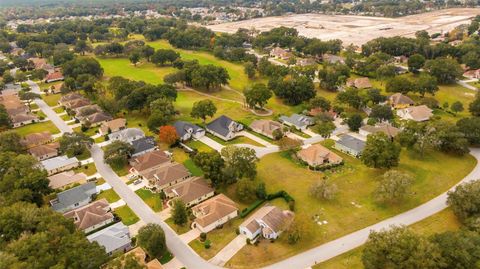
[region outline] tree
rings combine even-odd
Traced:
[[[245,202],[249,202],[253,201],[256,197],[257,191],[257,184],[253,180],[245,178],[238,180],[236,184],[236,194],[240,201]]]
[[[248,62],[244,64],[244,72],[250,80],[254,78],[256,73],[255,66],[252,62]]]
[[[175,224],[180,226],[184,226],[188,221],[188,215],[186,206],[184,202],[180,199],[175,199],[173,202],[172,214],[172,218]]]
[[[338,93],[336,97],[336,100],[340,103],[345,104],[351,107],[356,109],[360,109],[361,108],[363,104],[362,99],[360,95],[358,90],[354,88],[347,88],[346,90]]]
[[[132,52],[129,56],[129,60],[135,67],[140,60],[141,56],[139,52],[133,51],[135,52]]]
[[[448,192],[447,204],[451,207],[454,213],[463,224],[466,224],[478,222],[478,218],[480,217],[480,199],[478,199],[480,192],[480,180],[477,180],[469,182],[457,186],[454,190]]]
[[[115,170],[123,168],[128,162],[128,157],[133,153],[134,149],[130,144],[118,140],[114,141],[105,147],[104,154],[104,158],[105,162],[111,166]]]
[[[463,155],[469,152],[468,141],[465,137],[465,134],[462,133],[457,126],[450,122],[440,120],[431,123],[435,131],[435,147],[442,152],[451,153],[459,155]]]
[[[160,225],[152,223],[148,223],[148,224],[140,228],[138,232],[137,238],[137,242],[139,246],[143,248],[148,255],[152,258],[156,258],[160,259],[167,251],[167,247],[164,232]]]
[[[330,137],[330,136],[336,128],[335,124],[331,121],[318,121],[315,127],[317,133],[321,135],[322,137],[326,138]]]
[[[475,98],[469,105],[469,111],[473,116],[480,117],[480,95],[478,92]]]
[[[258,161],[255,150],[246,147],[228,146],[221,149],[221,155],[225,161],[226,168],[230,170],[228,171],[237,179],[245,178],[254,179],[257,173],[256,168],[256,164]]]
[[[193,118],[198,118],[202,119],[203,123],[205,123],[206,118],[214,116],[217,110],[216,106],[214,104],[211,100],[207,99],[203,99],[205,100],[198,101],[193,104],[192,110],[190,114]]]
[[[216,151],[212,151],[208,152],[200,152],[196,154],[193,158],[195,165],[199,167],[204,173],[204,177],[211,180],[212,184],[216,187],[218,187],[224,184],[223,170],[225,166],[225,162],[221,155]]]
[[[85,52],[90,51],[91,51],[91,47],[87,44],[85,40],[78,40],[75,45],[74,50],[76,52],[82,54],[80,55],[85,55]]]
[[[439,89],[436,78],[427,74],[422,73],[414,82],[414,86],[413,90],[418,93],[423,97],[424,97],[426,93],[428,93],[432,95],[434,95]]]
[[[424,66],[425,62],[425,57],[419,54],[413,54],[415,55],[411,55],[408,59],[408,63],[407,63],[409,71],[415,73]]]
[[[422,158],[426,149],[433,147],[436,141],[436,132],[434,128],[430,124],[423,122],[419,122],[409,121],[404,127],[397,137],[397,141],[398,140],[402,146],[406,146],[408,148],[413,149],[419,152]]]
[[[159,141],[166,144],[170,146],[174,144],[179,138],[176,131],[175,127],[174,127],[170,125],[165,125],[167,126],[161,126],[159,129]]]
[[[278,142],[279,147],[281,151],[293,151],[296,149],[297,149],[303,144],[302,141],[294,139],[287,137],[282,137]]]
[[[391,107],[387,105],[375,105],[372,109],[370,115],[369,113],[369,117],[375,119],[379,121],[388,121],[392,120],[394,116]]]
[[[327,65],[323,68],[318,71],[318,76],[320,80],[320,84],[322,88],[332,91],[337,89],[340,85],[344,84],[347,79],[350,75],[350,70],[347,65],[341,64],[336,64],[334,65]]]
[[[3,130],[11,128],[12,124],[8,113],[3,104],[0,104],[0,130],[4,131]]]
[[[176,113],[172,100],[167,98],[159,98],[154,101],[150,103],[150,108],[151,114],[147,121],[147,125],[149,129],[156,132],[159,127],[165,125],[171,121],[172,121]]]
[[[219,89],[220,85],[228,84],[228,80],[231,78],[227,71],[224,67],[217,66],[210,64],[206,65],[201,65],[194,69],[191,73],[191,85],[195,88],[202,89],[208,91]]]
[[[439,234],[434,235],[431,239],[432,242],[438,245],[441,251],[442,261],[444,264],[441,268],[474,268],[478,267],[478,262],[480,259],[480,234],[476,232],[461,230],[459,231],[449,231]]]
[[[463,118],[458,121],[457,121],[456,125],[461,133],[463,133],[471,145],[480,145],[480,117],[472,117],[468,118]]]
[[[378,69],[376,71],[376,77],[379,79],[389,79],[395,77],[396,73],[397,73],[396,66],[392,64],[385,64],[378,67]]]
[[[180,58],[180,56],[176,51],[169,49],[158,49],[151,57],[151,61],[156,64],[159,65],[163,66],[164,64],[168,62],[171,64],[176,60]]]
[[[334,199],[338,191],[336,184],[332,183],[325,178],[321,180],[316,182],[310,187],[309,192],[311,196],[319,200],[330,200]]]
[[[407,194],[413,182],[413,178],[409,175],[395,170],[389,170],[382,176],[378,186],[374,194],[377,199],[383,202],[396,202],[402,200]]]
[[[284,100],[287,104],[292,105],[297,105],[304,101],[308,101],[316,95],[314,87],[312,80],[304,76],[291,76],[289,75],[284,78],[278,77],[270,79],[268,84],[268,88],[272,90],[275,94],[275,95]]]
[[[319,108],[323,111],[325,112],[330,110],[331,108],[331,102],[325,98],[321,96],[316,96],[309,101],[309,108],[312,109]]]
[[[460,102],[458,101],[454,101],[456,102],[452,103],[450,108],[452,112],[454,112],[456,115],[458,112],[462,112],[464,109],[463,104]]]
[[[14,152],[19,154],[23,152],[24,152],[24,147],[21,142],[21,138],[19,134],[17,132],[13,131],[8,131],[4,132],[0,132],[0,152]]]
[[[461,67],[455,59],[449,58],[437,58],[433,60],[428,60],[425,64],[425,70],[431,75],[437,78],[439,83],[453,83],[457,79],[461,77],[463,73]]]
[[[476,69],[480,68],[480,62],[479,57],[480,57],[478,53],[474,51],[469,51],[461,57],[461,61],[468,67],[472,69]]]
[[[85,57],[77,57],[72,60],[65,63],[62,66],[63,73],[66,78],[71,77],[75,79],[82,74],[89,74],[99,79],[103,74],[103,69],[97,60],[93,58]]]
[[[359,129],[362,125],[362,122],[363,120],[360,114],[352,114],[347,120],[347,125],[348,125],[350,130],[355,132],[359,130]]]
[[[394,227],[388,230],[383,230],[378,232],[372,231],[364,248],[362,256],[362,263],[366,269],[388,268],[405,269],[417,268],[428,269],[435,269],[439,268],[441,260],[441,255],[438,246],[430,242],[425,238],[415,234],[405,227]]]
[[[107,269],[146,269],[146,266],[143,265],[145,261],[139,261],[138,259],[135,255],[135,253],[127,253],[123,255],[114,259],[107,264],[104,268]]]
[[[369,167],[378,168],[390,168],[398,165],[401,148],[397,143],[391,141],[391,140],[386,134],[382,133],[377,133],[368,136],[365,147],[362,153],[361,159],[364,164]]]
[[[245,90],[244,93],[246,100],[247,105],[251,108],[256,108],[254,107],[258,106],[261,108],[263,108],[267,102],[272,96],[272,90],[268,89],[266,85],[262,83],[257,83],[252,86],[252,87]]]
[[[94,142],[94,140],[88,136],[82,133],[73,132],[75,133],[64,133],[62,137],[61,137],[59,141],[60,145],[60,152],[70,157],[79,156],[85,154]]]
[[[387,80],[386,87],[386,91],[388,92],[392,92],[406,94],[414,89],[415,86],[410,80],[403,77],[396,76],[388,81]]]
[[[287,226],[285,230],[285,234],[287,238],[287,242],[291,245],[293,245],[299,242],[304,239],[308,239],[308,237],[310,233],[314,228],[312,224],[313,223],[310,217],[304,214],[296,214],[292,222],[291,223],[287,223]]]

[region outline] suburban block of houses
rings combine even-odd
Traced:
[[[414,106],[401,109],[398,109],[396,112],[399,117],[404,120],[412,120],[417,122],[428,121],[433,115],[433,110],[428,107],[425,105],[422,105],[418,106]]]
[[[175,127],[177,135],[181,141],[186,141],[193,138],[198,139],[204,136],[205,134],[205,130],[197,125],[182,121],[176,121],[173,126]]]
[[[366,142],[356,137],[347,134],[341,136],[339,140],[335,141],[334,148],[338,150],[346,153],[351,155],[355,157],[359,157],[363,151],[364,147],[365,149]]]
[[[95,230],[114,222],[115,218],[111,211],[110,205],[106,199],[98,200],[84,206],[75,209],[68,212],[64,213],[64,216],[69,219],[73,219],[76,228],[86,233],[88,233]]]
[[[312,118],[308,116],[297,114],[293,114],[289,117],[285,116],[280,116],[279,121],[283,123],[284,125],[293,127],[298,130],[303,131],[307,129],[307,128],[315,123],[313,118]]]
[[[206,233],[211,231],[217,228],[222,226],[230,220],[238,216],[238,207],[235,202],[223,194],[220,194],[197,205],[192,208],[192,213],[196,218],[192,224],[192,228],[196,228],[202,232]]]
[[[273,240],[278,238],[282,232],[294,218],[294,213],[290,211],[286,210],[282,210],[275,206],[269,205],[265,205],[259,209],[254,213],[245,221],[239,226],[240,233],[244,235],[249,239],[253,241],[257,239],[261,236],[262,238]]]
[[[244,126],[241,124],[234,121],[228,117],[223,115],[218,118],[207,124],[206,129],[208,132],[226,141],[233,139],[237,133],[243,130]]]
[[[320,166],[326,164],[338,164],[342,163],[343,159],[339,156],[325,147],[319,144],[314,144],[300,150],[297,154],[298,158],[299,158],[309,165],[309,166],[314,167]]]
[[[117,223],[99,231],[87,236],[87,239],[91,242],[97,242],[99,245],[104,247],[107,254],[112,255],[116,253],[124,253],[132,248],[131,238],[128,226],[124,225],[121,221]]]
[[[282,129],[282,125],[278,122],[270,120],[265,120],[261,119],[263,120],[256,120],[251,123],[250,127],[253,131],[263,135],[272,139],[274,139],[274,132],[278,130],[279,131],[283,130]]]
[[[94,182],[90,182],[85,184],[66,190],[62,192],[58,193],[56,198],[50,201],[50,203],[53,209],[58,212],[63,213],[80,207],[86,205],[92,201],[93,197],[96,193],[96,186]]]
[[[170,187],[165,188],[164,192],[168,199],[180,199],[187,207],[191,207],[213,196],[214,196],[214,191],[203,178],[198,177],[190,180],[188,180]]]
[[[0,97],[0,104],[4,106],[11,121],[13,128],[17,128],[26,125],[37,122],[39,121],[38,117],[31,113],[29,107],[18,97],[18,93],[19,89],[18,90],[15,86],[11,86],[12,89],[10,91],[8,88],[2,91]]]
[[[45,169],[47,171],[48,175],[52,175],[61,172],[75,168],[79,166],[80,165],[80,161],[75,157],[69,158],[68,157],[64,155],[65,156],[59,156],[41,161],[41,164]]]

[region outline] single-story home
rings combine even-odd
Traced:
[[[63,76],[62,72],[58,71],[55,71],[55,72],[47,74],[47,76],[45,78],[45,82],[48,83],[54,82],[56,81],[60,81],[64,80],[64,76]]]
[[[30,148],[41,145],[53,142],[53,137],[49,131],[45,131],[41,132],[28,134],[25,136],[21,142],[25,147]]]
[[[331,54],[323,54],[322,57],[322,61],[332,64],[340,63],[341,64],[345,64],[345,58],[343,57]]]
[[[82,120],[83,123],[88,122],[92,125],[90,126],[97,126],[103,123],[104,122],[111,120],[112,118],[110,115],[102,111],[103,112],[97,112],[87,116]]]
[[[226,116],[223,115],[218,118],[207,124],[206,129],[207,131],[216,136],[226,141],[230,140],[234,138],[236,133],[242,131],[243,129],[243,125],[234,121]]]
[[[147,173],[151,171],[167,165],[171,163],[171,159],[165,152],[161,151],[151,151],[134,158],[129,162],[132,167],[130,170],[131,173],[138,175],[141,173]]]
[[[248,219],[239,226],[239,230],[241,234],[245,235],[248,239],[255,240],[261,236],[266,239],[270,239],[272,240],[277,239],[283,230],[290,224],[294,217],[294,213],[290,211],[286,210],[283,211],[279,208],[275,206],[269,205],[265,205],[252,214]]]
[[[82,95],[78,93],[74,92],[65,95],[60,98],[58,102],[59,104],[60,105],[65,106],[65,104],[72,101],[77,99],[81,99],[84,98],[83,95]]]
[[[155,139],[151,136],[147,136],[133,141],[131,143],[134,149],[134,150],[131,156],[134,157],[153,151],[157,149],[157,145]]]
[[[363,78],[351,78],[347,80],[346,85],[349,87],[354,87],[358,89],[362,89],[371,88],[372,86],[371,81],[370,83],[369,78],[365,77],[361,77]]]
[[[60,146],[58,142],[53,142],[55,143],[51,143],[43,145],[36,146],[28,150],[30,154],[40,161],[48,159],[54,157],[58,156],[58,150]]]
[[[421,106],[406,107],[408,108],[398,109],[397,111],[397,115],[401,118],[405,120],[411,120],[419,122],[426,121],[430,119],[433,115],[433,110],[428,107],[425,105],[419,105]]]
[[[214,189],[210,187],[206,181],[202,178],[195,178],[164,189],[164,192],[167,197],[171,199],[175,198],[183,201],[188,208],[199,203],[213,196],[214,196]]]
[[[311,58],[299,58],[301,59],[297,59],[296,64],[298,66],[304,67],[305,66],[311,66],[316,64],[316,63],[315,59]]]
[[[110,141],[120,141],[128,143],[130,143],[135,140],[145,137],[144,133],[141,129],[137,128],[126,128],[128,129],[124,129],[117,132],[112,133],[108,135]]]
[[[93,105],[89,105],[75,109],[75,118],[81,120],[88,116],[98,112],[102,112],[102,109],[96,104],[91,104]]]
[[[464,77],[472,79],[479,79],[480,77],[480,69],[475,69],[473,70],[469,70],[464,73],[463,74]]]
[[[310,146],[299,151],[297,154],[298,157],[305,162],[310,166],[314,167],[319,166],[325,164],[339,164],[344,160],[336,154],[325,147],[319,144],[310,145]]]
[[[65,156],[59,156],[45,160],[41,161],[41,165],[44,167],[48,174],[48,175],[52,175],[57,173],[75,168],[79,166],[80,165],[80,161],[75,157],[69,158],[68,157],[64,155]]]
[[[116,119],[115,119],[108,121],[102,123],[100,128],[99,129],[99,133],[102,135],[107,135],[107,134],[116,132],[122,130],[126,128],[126,119],[122,118],[118,118]]]
[[[276,58],[278,58],[284,60],[289,60],[293,55],[292,53],[284,49],[279,47],[274,47],[270,52],[270,56]]]
[[[48,177],[49,181],[50,181],[49,186],[54,189],[62,188],[63,187],[77,182],[81,182],[86,181],[87,177],[86,174],[82,173],[76,173],[73,171],[65,171]]]
[[[314,119],[308,116],[297,114],[293,114],[289,117],[285,116],[280,116],[279,121],[288,126],[290,126],[294,127],[298,130],[302,131],[306,130],[308,126],[314,125],[315,122]]]
[[[402,94],[403,93],[395,93],[389,97],[388,102],[391,106],[392,108],[396,109],[400,109],[409,107],[414,105],[415,104],[413,100],[407,96]]]
[[[177,134],[181,141],[186,141],[192,138],[193,138],[197,139],[203,137],[205,134],[205,130],[202,128],[194,124],[188,122],[180,121],[176,121],[173,126],[175,127]]]
[[[111,211],[110,205],[107,200],[104,198],[81,207],[67,212],[63,215],[68,219],[73,219],[76,228],[86,233],[88,233],[92,231],[100,228],[113,222],[115,218]]]
[[[111,255],[115,253],[120,253],[128,251],[132,248],[130,234],[128,226],[124,225],[122,221],[98,231],[86,237],[91,242],[97,242],[99,245],[104,247],[107,254]]]
[[[175,185],[188,179],[192,176],[189,171],[183,164],[177,163],[170,163],[167,165],[165,165],[147,172],[140,172],[140,176],[148,181],[148,188],[158,191],[165,189],[167,187]]]
[[[346,134],[342,136],[341,136],[339,140],[335,141],[335,143],[334,148],[338,150],[346,153],[356,157],[359,157],[365,148],[366,142],[360,139],[350,135]]]
[[[61,93],[61,90],[64,84],[65,83],[57,83],[59,84],[52,85],[49,89],[48,93],[53,94],[57,94]]]
[[[274,131],[279,130],[281,131],[282,127],[283,126],[279,123],[275,121],[267,120],[262,120],[264,119],[260,120],[256,120],[251,123],[250,127],[253,131],[263,135],[272,139],[274,139],[274,134],[273,136]]]
[[[374,126],[370,125],[366,125],[362,126],[359,130],[359,134],[366,137],[371,134],[373,134],[381,132],[385,134],[391,138],[394,138],[400,131],[401,130],[387,123],[382,123],[384,124],[378,124]]]
[[[57,194],[57,198],[50,201],[53,210],[62,213],[75,209],[88,204],[93,200],[93,197],[96,193],[96,186],[94,182],[91,182],[66,190]]]
[[[91,105],[91,102],[87,99],[82,97],[82,98],[75,99],[71,101],[65,102],[63,105],[65,108],[73,110],[77,109],[82,107]]]
[[[12,123],[12,127],[15,128],[22,127],[22,126],[37,122],[39,122],[39,119],[35,115],[28,113],[19,113],[21,114],[10,115],[10,118]]]
[[[226,223],[230,220],[238,216],[238,208],[236,203],[223,194],[220,194],[197,205],[192,208],[192,213],[196,218],[192,225],[193,228],[196,228],[202,232],[206,233],[211,231],[218,227],[219,227]]]

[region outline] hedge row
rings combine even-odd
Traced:
[[[278,198],[282,198],[288,203],[290,210],[292,210],[293,211],[295,206],[295,202],[294,198],[289,195],[286,191],[283,190],[278,192],[270,194],[267,194],[266,198],[262,200],[257,200],[254,202],[248,207],[243,209],[240,213],[240,217],[243,218],[250,214],[253,211],[261,205],[266,201],[270,201],[275,199]]]

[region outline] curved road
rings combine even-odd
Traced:
[[[446,192],[433,199],[415,208],[373,225],[347,235],[314,248],[264,268],[273,269],[302,269],[327,260],[356,248],[364,244],[368,237],[370,231],[388,228],[392,225],[410,225],[426,218],[446,208],[447,193]],[[103,152],[100,147],[94,145],[91,150],[92,156],[98,172],[105,180],[136,214],[146,223],[157,223],[164,229],[169,250],[189,269],[207,269],[222,268],[209,263],[195,253],[188,245],[184,243],[174,231],[147,205],[124,183],[110,167],[103,162]],[[34,100],[40,108],[62,132],[72,132],[71,128],[41,99]],[[472,148],[471,153],[477,160],[477,166],[461,181],[456,185],[478,179],[480,179],[480,148]],[[27,82],[34,92],[39,92],[38,85],[31,81]]]

